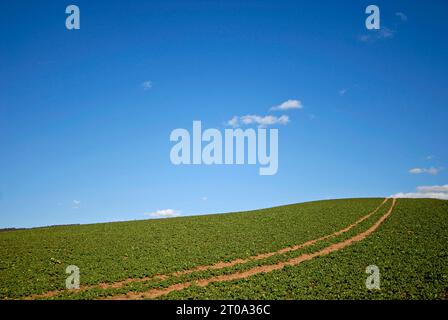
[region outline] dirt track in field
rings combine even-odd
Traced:
[[[152,289],[145,292],[130,292],[125,295],[119,295],[106,298],[112,300],[125,300],[148,299],[156,298],[170,293],[175,291],[179,291],[189,287],[194,284],[201,287],[207,286],[208,284],[216,282],[222,282],[243,279],[262,273],[268,273],[273,271],[282,269],[286,266],[293,266],[320,256],[324,256],[336,251],[340,250],[356,242],[362,241],[377,229],[391,214],[396,203],[396,199],[392,199],[392,204],[388,211],[382,216],[368,229],[348,239],[331,245],[319,251],[308,254],[304,254],[286,261],[270,265],[265,265],[252,268],[246,271],[223,275],[216,276],[206,279],[202,279],[195,281],[176,284],[163,289]]]
[[[213,270],[217,270],[254,261],[266,259],[273,256],[299,250],[317,243],[340,235],[347,232],[373,215],[390,199],[386,197],[381,204],[371,212],[345,228],[328,235],[323,236],[306,242],[301,244],[283,248],[276,251],[258,254],[244,259],[237,259],[227,262],[220,262],[209,265],[198,266],[194,268],[186,270],[178,271],[165,275],[155,275],[150,277],[138,278],[130,278],[123,280],[110,283],[102,283],[95,285],[86,285],[73,292],[80,292],[95,288],[100,289],[109,289],[120,288],[131,283],[136,283],[161,280],[202,271]],[[273,265],[269,265],[256,267],[243,272],[203,279],[193,282],[189,282],[176,284],[164,289],[153,289],[143,293],[137,293],[131,292],[126,295],[118,296],[113,296],[107,299],[132,299],[153,298],[167,294],[173,291],[178,291],[186,288],[190,286],[194,283],[200,286],[204,286],[212,282],[227,281],[245,278],[255,274],[269,272],[280,269],[287,265],[295,265],[321,255],[325,255],[329,253],[344,248],[333,249],[327,253],[323,253],[328,249],[355,238],[355,237],[340,243],[335,244],[315,253],[305,254],[290,260]],[[23,298],[28,300],[52,298],[69,290],[55,290],[41,294],[33,295]],[[394,198],[392,205],[388,212],[382,218],[389,215],[393,208],[396,200]],[[380,219],[378,226],[364,237],[365,238],[379,226],[384,221]],[[353,240],[351,243],[359,240]]]

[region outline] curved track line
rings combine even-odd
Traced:
[[[327,235],[296,245],[280,249],[276,251],[258,254],[244,259],[240,258],[227,262],[218,262],[214,264],[198,266],[191,269],[172,272],[166,275],[161,274],[148,277],[138,278],[130,278],[110,283],[102,283],[94,285],[85,285],[80,287],[80,289],[72,291],[77,293],[96,288],[103,289],[117,289],[131,283],[138,283],[157,280],[164,280],[170,277],[176,277],[202,271],[213,270],[217,270],[237,265],[269,258],[273,256],[299,250],[312,245],[318,242],[334,237],[338,236],[350,230],[370,217],[378,211],[390,198],[385,198],[382,203],[369,213],[343,229]],[[29,300],[54,297],[60,294],[69,291],[65,290],[53,290],[45,293],[32,295],[25,297],[24,299]]]
[[[362,241],[377,229],[391,214],[396,203],[396,199],[393,198],[391,206],[387,212],[368,229],[346,240],[336,243],[316,252],[308,254],[304,254],[286,261],[270,265],[258,266],[245,271],[231,274],[215,276],[207,279],[203,279],[195,281],[176,284],[163,289],[154,289],[144,292],[137,293],[131,292],[126,295],[108,297],[107,299],[113,300],[123,300],[152,298],[156,298],[174,291],[179,291],[189,287],[194,284],[201,287],[207,286],[208,284],[216,282],[222,282],[243,279],[261,273],[268,273],[273,271],[282,269],[286,266],[294,266],[317,257],[324,256],[336,251],[340,250],[356,242]]]

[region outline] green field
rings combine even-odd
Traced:
[[[247,212],[153,220],[56,227],[0,232],[0,299],[17,299],[54,290],[61,290],[52,297],[41,296],[36,298],[67,299],[92,299],[119,296],[132,292],[138,293],[167,288],[174,284],[193,283],[188,288],[157,296],[161,299],[448,299],[448,201],[424,199],[399,199],[390,216],[368,237],[341,250],[272,272],[258,274],[239,280],[213,282],[205,286],[198,286],[195,281],[243,272],[260,266],[271,265],[322,249],[350,238],[368,229],[391,207],[391,199],[375,213],[346,232],[303,248],[215,270],[201,270],[159,279],[135,280],[156,275],[169,275],[174,272],[279,250],[330,234],[347,227],[379,206],[384,198],[317,201]],[[79,266],[81,276],[81,291],[65,291],[65,268],[69,265]],[[367,290],[365,284],[366,277],[365,268],[372,264],[377,265],[380,271],[381,286],[380,290]],[[120,286],[95,286],[106,283],[113,283],[131,278]]]

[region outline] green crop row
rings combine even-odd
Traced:
[[[66,292],[58,296],[54,299],[86,299],[119,295],[125,294],[129,292],[144,292],[156,288],[165,288],[178,283],[189,282],[200,279],[208,279],[214,276],[230,274],[238,272],[245,271],[254,267],[273,264],[291,259],[300,255],[317,251],[326,247],[334,243],[342,241],[368,229],[380,217],[388,211],[392,201],[390,201],[368,219],[358,225],[345,233],[300,249],[281,254],[277,254],[271,257],[260,260],[256,260],[217,270],[211,270],[196,272],[190,274],[174,277],[164,280],[152,280],[141,282],[133,282],[119,288],[109,289],[105,289],[94,288],[80,292]]]
[[[320,201],[241,213],[187,217],[159,220],[150,220],[75,226],[66,226],[6,232],[0,234],[0,298],[18,298],[57,289],[61,290],[65,289],[65,268],[69,265],[76,265],[80,268],[82,285],[117,281],[129,278],[138,278],[188,269],[198,266],[247,257],[263,252],[269,252],[293,245],[337,231],[358,219],[372,210],[381,203],[383,199],[348,199],[342,200]]]
[[[0,269],[2,298],[18,298],[34,293],[41,293],[55,288],[64,289],[66,275],[64,271],[67,264],[77,264],[81,270],[81,284],[95,284],[177,271],[272,251],[332,233],[345,227],[371,211],[381,203],[383,199],[350,199],[307,203],[242,213],[158,220],[25,230],[0,234],[2,248]],[[416,299],[446,299],[448,290],[448,218],[448,201],[423,199],[399,199],[392,214],[381,227],[364,240],[334,253],[276,271],[252,276],[242,280],[212,283],[204,287],[193,286],[158,298],[163,299]],[[340,242],[366,230],[388,210],[391,204],[390,199],[377,213],[348,232],[302,249],[223,269],[203,271],[166,279],[131,283],[115,289],[94,288],[80,292],[65,291],[53,299],[93,299],[134,292],[142,292],[155,288],[164,288],[174,284],[247,270],[256,266],[273,264],[321,249],[333,243]],[[29,281],[40,279],[41,287],[19,281],[41,267],[39,258],[31,259],[29,255],[19,256],[27,247],[30,252],[51,254],[49,261]],[[365,285],[366,278],[365,267],[372,264],[379,266],[381,283],[380,290],[368,290]],[[18,261],[27,268],[3,268]],[[173,251],[164,252],[155,241],[167,251],[170,245]],[[72,242],[83,237],[82,243]],[[149,255],[146,246],[151,248]]]
[[[389,219],[379,229],[364,240],[342,250],[303,263],[297,266],[292,266],[266,274],[261,274],[242,280],[210,284],[206,287],[191,287],[179,292],[173,292],[162,298],[167,299],[338,299],[448,299],[448,201],[421,199],[399,199],[397,205]],[[366,277],[365,268],[371,264],[379,266],[380,276],[380,290],[368,290],[365,285]]]

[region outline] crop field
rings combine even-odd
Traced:
[[[71,226],[60,226],[0,232],[0,299],[448,299],[448,201],[425,199],[399,199],[367,198],[317,201],[246,212],[150,220]],[[80,273],[80,289],[66,290],[66,268],[70,265],[78,266]],[[366,289],[366,266],[378,266],[380,283],[379,289]]]

